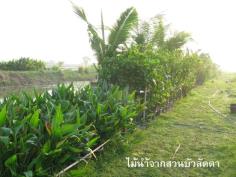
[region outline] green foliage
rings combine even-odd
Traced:
[[[6,121],[6,106],[4,106],[0,113],[0,127],[4,125]]]
[[[155,53],[150,53],[150,51],[145,50],[147,51],[141,52],[140,53],[139,48],[133,47],[133,48],[116,57],[110,58],[106,60],[102,63],[102,68],[99,73],[101,78],[103,78],[109,82],[110,83],[119,85],[122,87],[130,86],[128,87],[132,90],[140,91],[138,90],[144,90],[146,86],[150,84],[153,80],[152,80],[155,73],[155,69],[159,62],[153,55]]]
[[[88,67],[79,66],[78,68],[78,72],[81,74],[87,74],[91,71],[88,71],[92,69]]]
[[[71,85],[69,86],[61,85],[49,92],[40,93],[36,92],[31,96],[25,93],[15,96],[6,97],[0,107],[0,170],[2,176],[49,176],[58,171],[62,168],[76,160],[87,153],[97,145],[117,134],[122,135],[131,131],[134,127],[133,121],[136,117],[139,111],[139,105],[135,103],[134,94],[129,94],[127,90],[122,91],[117,87],[108,87],[105,83],[95,88],[87,86],[81,90],[77,90]]]
[[[41,61],[28,58],[20,58],[20,59],[8,61],[9,62],[1,62],[0,65],[0,70],[19,71],[35,71],[42,70],[46,69],[45,63]]]
[[[137,22],[138,18],[138,15],[136,11],[133,7],[126,9],[121,15],[119,19],[118,19],[116,23],[111,30],[110,34],[108,38],[108,51],[110,55],[108,56],[113,56],[116,50],[120,44],[125,44],[126,40],[129,38],[130,32],[130,31]]]
[[[137,29],[139,29],[135,31],[135,35],[133,35],[133,39],[135,43],[143,48],[147,48],[146,47],[151,45],[153,48],[153,50],[163,50],[172,51],[180,49],[188,42],[189,42],[191,38],[190,34],[183,31],[179,32],[175,32],[175,33],[171,35],[166,35],[170,33],[168,29],[169,25],[164,25],[164,21],[162,16],[158,15],[150,20],[151,21],[145,21],[139,24],[138,23]]]
[[[207,79],[212,77],[217,69],[209,57],[204,54],[192,53],[185,53],[180,50],[169,51],[164,49],[156,51],[150,46],[143,50],[141,50],[143,46],[134,46],[119,56],[106,59],[102,64],[102,68],[99,72],[101,78],[105,80],[109,83],[118,85],[122,87],[128,87],[132,90],[136,90],[136,94],[142,101],[145,95],[139,92],[147,90],[147,105],[150,112],[153,112],[163,110],[177,99],[183,96],[197,84],[202,84]]]
[[[183,96],[196,85],[202,84],[207,79],[215,75],[217,68],[208,55],[195,52],[183,51],[182,48],[190,39],[190,34],[185,32],[176,32],[172,35],[166,35],[169,33],[168,26],[164,26],[163,17],[160,15],[155,17],[149,22],[144,21],[143,23],[138,24],[133,37],[133,41],[130,47],[125,49],[118,55],[112,55],[104,57],[104,59],[100,64],[102,65],[99,69],[99,79],[107,81],[110,84],[114,84],[123,87],[129,87],[129,89],[134,90],[139,101],[146,103],[150,116],[156,113],[158,113],[169,108],[175,100]],[[148,93],[146,94],[140,92],[142,92]]]
[[[103,59],[109,56],[112,56],[117,54],[117,50],[120,44],[125,44],[127,40],[130,36],[130,33],[133,27],[134,27],[138,20],[138,15],[136,10],[132,7],[125,10],[120,16],[116,23],[111,30],[110,34],[108,36],[108,42],[106,42],[105,35],[105,29],[103,21],[103,17],[101,14],[101,29],[102,37],[99,36],[99,33],[93,25],[89,22],[83,9],[83,8],[77,6],[73,4],[74,10],[77,15],[87,24],[88,31],[91,48],[94,50],[99,64],[101,63]]]
[[[218,78],[208,81],[200,87],[193,89],[187,98],[179,101],[175,105],[172,110],[159,116],[158,119],[152,121],[150,125],[145,129],[139,128],[123,142],[121,147],[121,143],[116,143],[112,148],[110,143],[103,155],[98,156],[97,160],[91,161],[87,164],[81,164],[79,168],[75,169],[67,175],[71,177],[77,176],[86,177],[106,177],[104,176],[116,177],[120,176],[125,177],[129,177],[133,176],[138,177],[182,177],[186,172],[186,176],[201,177],[215,176],[230,177],[235,177],[236,153],[236,132],[235,128],[236,124],[236,114],[230,114],[229,106],[224,106],[235,102],[235,97],[229,97],[226,91],[228,88],[232,89],[236,89],[236,82],[229,84],[229,80],[236,77],[236,74],[224,74]],[[173,160],[174,161],[185,161],[188,156],[194,161],[198,161],[200,156],[207,161],[220,161],[220,167],[206,168],[176,168],[172,167],[167,169],[155,167],[139,168],[127,168],[127,162],[126,157],[137,157],[141,163],[143,156],[152,160],[169,161],[179,144],[181,144],[180,148]],[[202,103],[204,99],[211,97],[214,107],[227,116],[227,118],[222,118],[208,108],[203,109]],[[123,147],[123,152],[119,152]],[[216,90],[219,90],[216,95]]]

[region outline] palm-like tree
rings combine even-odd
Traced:
[[[135,43],[142,46],[146,46],[149,44],[158,49],[165,49],[171,51],[178,49],[179,49],[188,42],[191,38],[190,39],[190,34],[182,31],[183,32],[175,32],[172,36],[168,37],[167,36],[168,24],[166,27],[164,24],[162,15],[159,15],[155,17],[149,22],[144,22],[138,25],[133,40],[134,38]]]
[[[95,52],[98,62],[100,65],[104,58],[109,57],[111,57],[117,54],[117,50],[120,44],[122,44],[126,45],[126,40],[130,37],[130,33],[133,27],[134,27],[138,20],[138,15],[136,9],[132,7],[127,9],[121,14],[119,18],[115,24],[110,30],[107,41],[105,38],[105,25],[104,27],[102,12],[101,15],[101,32],[102,36],[100,37],[96,28],[89,22],[85,13],[83,9],[73,4],[74,12],[87,24],[87,28],[89,36],[91,47]]]

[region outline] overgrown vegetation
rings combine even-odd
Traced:
[[[100,78],[104,79],[109,83],[115,84],[124,87],[128,86],[131,90],[135,90],[139,97],[144,98],[144,94],[140,94],[140,91],[147,91],[147,102],[150,113],[157,111],[157,113],[166,108],[175,101],[188,93],[194,86],[202,84],[206,80],[215,76],[217,70],[216,66],[212,63],[211,59],[206,55],[195,53],[184,53],[180,50],[171,51],[161,50],[155,51],[151,48],[144,49],[146,51],[140,51],[140,46],[134,46],[127,51],[116,57],[106,59],[102,64],[102,68],[99,73]]]
[[[2,176],[48,176],[53,175],[61,169],[88,153],[96,146],[110,138],[122,139],[123,135],[132,131],[135,126],[134,122],[144,111],[148,113],[148,117],[152,117],[173,105],[174,101],[186,95],[194,86],[199,85],[216,74],[217,68],[208,55],[201,53],[184,50],[183,46],[190,40],[190,34],[183,32],[176,32],[172,35],[167,35],[168,29],[164,24],[162,16],[156,17],[149,22],[138,23],[138,13],[133,7],[127,9],[122,13],[106,38],[102,13],[101,17],[101,38],[96,27],[89,22],[83,9],[74,5],[75,12],[87,25],[90,42],[98,61],[98,84],[94,87],[87,86],[81,90],[77,90],[72,86],[60,85],[51,92],[40,93],[36,92],[31,96],[25,93],[17,96],[12,95],[4,99],[0,106],[0,170]],[[78,72],[85,73],[81,67]],[[26,58],[26,63],[32,60]],[[27,69],[34,70],[32,66]]]
[[[64,85],[60,85],[50,93],[46,92],[39,94],[37,92],[32,96],[25,93],[19,96],[12,95],[4,99],[0,106],[0,166],[1,176],[49,176],[90,151],[96,145],[113,136],[120,136],[132,130],[134,125],[133,122],[140,108],[134,100],[134,94],[130,94],[126,91],[122,91],[117,87],[110,87],[104,85],[94,88],[88,86],[78,91],[71,85],[67,87]]]
[[[105,32],[105,26],[103,20],[103,16],[101,12],[101,31],[102,37],[100,37],[99,32],[94,25],[91,24],[88,20],[84,10],[80,7],[73,5],[75,13],[87,24],[87,28],[91,47],[94,51],[98,61],[99,67],[101,63],[106,57],[111,57],[116,55],[120,52],[116,49],[120,49],[122,44],[125,44],[126,40],[130,37],[131,29],[137,24],[138,20],[138,14],[135,8],[131,7],[132,8],[127,8],[120,16],[117,21],[110,30],[110,32],[107,38],[106,39]]]
[[[37,71],[46,69],[46,67],[45,63],[39,60],[37,60],[29,58],[20,58],[20,59],[8,61],[6,62],[0,62],[0,70],[15,71]]]
[[[235,167],[236,163],[236,132],[235,128],[236,124],[236,114],[230,114],[229,104],[235,102],[236,98],[229,95],[228,88],[236,88],[236,82],[230,84],[226,81],[233,79],[236,75],[230,75],[223,74],[222,77],[208,81],[203,85],[193,89],[188,96],[178,101],[170,111],[159,116],[158,119],[152,121],[146,129],[138,128],[132,135],[128,136],[121,147],[115,146],[106,146],[103,153],[97,156],[97,160],[92,160],[87,163],[81,162],[79,166],[69,172],[66,176],[71,177],[102,177],[106,176],[113,177],[129,177],[133,176],[138,177],[154,177],[158,176],[165,177],[181,177],[185,176],[202,177],[211,177],[215,176],[224,177],[232,177],[236,176],[236,171]],[[188,161],[188,159],[191,161],[220,161],[220,167],[198,167],[193,168],[178,167],[180,168],[173,167],[174,161]],[[148,167],[141,167],[139,163],[143,158],[146,165],[146,160],[155,161],[172,161],[172,167],[150,167],[151,162]],[[137,158],[136,168],[127,168],[128,164],[127,157],[133,158]],[[211,109],[208,105],[209,98],[213,106],[226,116],[225,119]],[[175,152],[179,145],[180,147],[176,153]]]
[[[99,81],[117,85],[124,87],[129,87],[130,90],[136,92],[136,96],[145,103],[151,116],[161,112],[171,106],[175,100],[184,96],[196,85],[200,85],[206,80],[214,76],[217,72],[217,66],[211,60],[208,54],[196,52],[191,52],[182,48],[191,38],[190,34],[183,31],[171,34],[169,30],[169,26],[164,24],[163,17],[159,15],[151,19],[150,21],[138,22],[138,16],[135,8],[129,8],[123,12],[111,30],[106,42],[103,20],[103,16],[101,14],[101,29],[102,39],[98,34],[95,27],[89,22],[83,9],[74,5],[75,12],[81,19],[87,23],[90,42],[93,49],[98,60],[98,74]],[[146,92],[141,95],[140,92]]]

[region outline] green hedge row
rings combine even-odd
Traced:
[[[46,69],[46,67],[45,63],[39,60],[36,60],[28,58],[20,58],[20,59],[3,62],[0,62],[0,70],[17,71],[35,71],[42,70]]]

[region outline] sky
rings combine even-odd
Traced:
[[[73,11],[70,1],[66,0],[0,0],[0,61],[23,57],[30,57],[43,60],[48,62],[51,61],[57,62],[62,61],[67,64],[79,64],[83,63],[83,58],[87,56],[92,58],[92,63],[95,59],[89,43],[86,26]],[[170,24],[172,30],[183,31],[191,33],[193,41],[187,45],[191,49],[196,50],[200,49],[204,52],[209,53],[215,63],[217,63],[223,70],[230,71],[236,71],[236,54],[235,50],[236,34],[236,26],[235,21],[236,13],[234,0],[140,0],[72,0],[77,5],[83,7],[89,20],[98,27],[100,23],[100,13],[102,8],[105,26],[112,26],[121,13],[128,7],[133,6],[138,10],[140,20],[147,20],[158,14],[164,14],[166,23]]]

